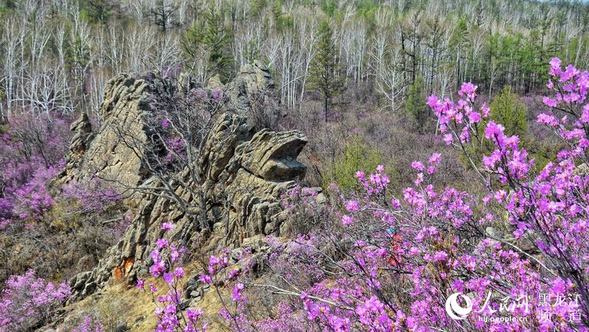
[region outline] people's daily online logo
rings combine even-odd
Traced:
[[[447,299],[445,303],[445,309],[449,317],[455,320],[461,320],[465,319],[469,315],[472,310],[472,303],[471,299],[467,296],[461,293],[452,293]],[[459,298],[463,299],[464,305],[459,304]]]
[[[530,313],[530,298],[527,294],[516,297],[506,296],[492,298],[492,292],[488,291],[485,299],[481,303],[479,310],[475,311],[479,320],[487,322],[508,322],[517,320],[522,321],[528,320],[526,316]],[[537,304],[540,309],[540,321],[550,321],[555,318],[557,311],[555,308],[564,306],[570,308],[564,318],[572,323],[576,323],[581,320],[581,316],[579,300],[580,295],[575,293],[571,295],[557,295],[540,293],[538,298]],[[445,309],[448,316],[452,319],[458,321],[467,319],[473,310],[473,301],[468,295],[461,292],[457,292],[450,295],[445,302]]]

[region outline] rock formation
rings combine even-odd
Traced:
[[[186,179],[184,186],[175,184],[175,194],[186,202],[192,202],[190,209],[179,209],[175,201],[164,195],[159,195],[157,189],[164,185],[158,178],[151,176],[143,170],[140,154],[129,152],[117,130],[112,129],[115,123],[131,131],[140,139],[145,130],[142,126],[145,113],[153,111],[146,101],[159,97],[158,93],[169,93],[167,89],[156,89],[169,86],[166,81],[157,79],[149,81],[122,76],[115,78],[109,83],[101,110],[105,122],[93,136],[87,135],[87,125],[75,125],[75,139],[72,143],[68,167],[59,181],[80,180],[95,170],[98,174],[111,175],[128,184],[136,184],[145,189],[133,197],[137,204],[134,219],[121,240],[107,251],[103,258],[93,270],[81,273],[71,280],[75,300],[89,295],[113,279],[131,282],[139,274],[144,274],[149,263],[149,253],[162,233],[160,224],[173,221],[175,228],[165,235],[189,248],[199,247],[204,251],[211,251],[221,247],[238,245],[245,239],[256,235],[279,234],[284,230],[286,217],[280,205],[281,195],[295,184],[296,180],[304,176],[305,166],[295,160],[307,142],[305,136],[298,131],[278,132],[263,128],[253,116],[263,114],[272,120],[280,116],[272,95],[273,83],[267,71],[256,64],[244,67],[235,79],[223,88],[226,97],[220,110],[213,119],[211,128],[205,138],[197,165],[184,169],[180,175]],[[191,176],[191,172],[198,172],[198,177]],[[200,179],[196,184],[194,178]]]
[[[108,82],[105,88],[105,97],[100,109],[99,114],[103,121],[95,135],[91,135],[92,129],[87,115],[83,114],[71,127],[74,134],[67,159],[66,167],[57,182],[66,183],[71,181],[82,182],[95,178],[110,182],[115,188],[124,189],[136,186],[144,180],[147,173],[142,164],[142,150],[137,148],[146,142],[146,127],[145,118],[151,113],[157,111],[152,106],[156,100],[160,100],[171,94],[171,86],[167,81],[153,77],[134,78],[127,75],[119,75]]]

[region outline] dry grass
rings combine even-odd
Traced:
[[[68,331],[82,321],[88,315],[95,317],[103,324],[105,331],[114,331],[120,326],[124,325],[132,331],[153,331],[155,327],[156,323],[153,313],[155,306],[149,294],[130,286],[121,283],[106,287],[102,291],[69,306],[67,316],[59,330]]]
[[[153,331],[157,323],[154,314],[155,306],[151,293],[144,291],[123,283],[110,284],[98,293],[94,294],[83,300],[72,304],[68,306],[66,316],[58,331],[68,331],[79,324],[88,315],[95,317],[103,324],[105,331],[114,331],[120,326],[126,326],[130,331],[135,332]],[[223,306],[216,291],[212,288],[205,292],[201,300],[193,306],[203,310],[205,314],[205,319],[208,323],[208,331],[230,331],[217,314]],[[156,296],[165,293],[166,287],[162,280],[157,280],[150,278],[146,280],[146,285],[153,281],[160,290]],[[185,266],[187,277],[199,270],[195,263]],[[229,301],[229,294],[226,289],[219,290],[227,304]],[[184,277],[179,286],[183,288],[188,279]]]

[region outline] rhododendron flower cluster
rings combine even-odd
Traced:
[[[86,182],[82,185],[73,181],[62,186],[61,191],[61,196],[65,198],[75,200],[79,202],[84,212],[90,212],[99,213],[109,206],[121,200],[122,196],[114,189],[103,182],[96,179]]]
[[[211,92],[211,100],[214,102],[219,103],[223,100],[224,96],[223,90],[219,88],[214,88]]]
[[[103,332],[105,331],[103,326],[101,322],[96,318],[91,315],[86,315],[81,322],[81,323],[76,326],[72,331],[73,332]]]
[[[38,220],[50,209],[54,202],[46,187],[46,182],[57,174],[63,166],[63,157],[67,148],[69,130],[67,121],[55,114],[36,115],[25,113],[17,113],[8,118],[8,130],[0,135],[0,229],[6,228],[14,220]]]
[[[570,65],[563,69],[559,59],[555,58],[550,61],[550,80],[547,87],[555,92],[554,96],[544,98],[545,105],[551,108],[553,112],[538,115],[538,122],[551,128],[569,147],[560,151],[555,161],[549,163],[536,175],[529,174],[535,161],[530,159],[526,150],[519,147],[519,138],[515,136],[506,136],[501,125],[490,121],[484,131],[484,138],[492,142],[496,148],[491,154],[483,157],[483,164],[490,180],[497,178],[508,190],[488,184],[489,194],[484,200],[487,205],[494,200],[502,206],[507,213],[513,236],[517,239],[527,236],[534,246],[543,253],[541,265],[545,268],[540,272],[556,275],[567,281],[580,299],[579,305],[587,322],[589,311],[589,292],[587,287],[589,266],[589,254],[586,205],[588,192],[587,175],[577,171],[577,166],[586,162],[589,141],[586,135],[589,116],[589,102],[587,98],[587,90],[589,86],[589,72],[581,71]],[[438,102],[435,98],[431,98],[431,106],[439,117],[444,129],[452,133],[468,131],[474,134],[472,123],[457,122],[455,114],[465,113],[474,109],[473,99],[455,104]]]
[[[59,173],[62,165],[60,164],[54,167],[44,168],[40,168],[35,171],[30,181],[15,189],[12,195],[12,199],[14,200],[14,208],[13,212],[20,220],[38,220],[54,205],[54,200],[47,189],[47,183]]]
[[[156,246],[151,252],[150,256],[152,263],[149,270],[152,277],[163,280],[166,288],[166,293],[161,295],[155,283],[149,283],[148,291],[152,293],[156,306],[155,315],[157,319],[156,331],[166,332],[177,331],[192,332],[205,331],[207,324],[201,319],[202,315],[202,311],[190,308],[184,311],[182,308],[182,302],[184,295],[179,283],[185,277],[185,270],[181,265],[181,261],[186,250],[184,247],[180,247],[163,237],[166,233],[174,228],[173,223],[165,222],[161,225],[162,237],[156,241]],[[138,279],[136,285],[138,289],[146,290],[146,283],[144,279]]]
[[[390,178],[383,172],[385,168],[381,165],[377,166],[377,171],[373,173],[367,178],[363,170],[356,173],[357,180],[372,194],[379,194],[384,193],[385,190],[390,183]]]
[[[214,255],[210,256],[208,264],[204,272],[199,277],[200,281],[213,287],[222,306],[218,313],[219,315],[230,328],[235,331],[252,331],[254,322],[251,319],[251,314],[248,310],[248,298],[245,294],[245,284],[237,280],[241,278],[245,272],[251,271],[252,265],[251,251],[247,248],[243,248],[241,251],[233,252],[228,249],[223,250],[219,255]],[[222,295],[221,288],[230,288],[229,299]],[[241,260],[241,266],[235,265]]]
[[[189,332],[206,331],[208,325],[203,317],[203,311],[199,309],[189,308],[185,310],[183,305],[184,293],[180,287],[180,281],[185,275],[185,269],[179,264],[185,252],[185,248],[179,247],[162,237],[156,241],[156,246],[150,256],[153,262],[150,268],[151,277],[163,279],[168,292],[164,295],[156,295],[160,293],[155,283],[146,284],[144,279],[137,279],[137,287],[144,290],[148,288],[153,295],[157,306],[155,313],[158,320],[156,331],[184,331]],[[218,255],[210,256],[208,263],[203,272],[198,276],[198,280],[208,288],[212,286],[216,289],[222,305],[219,315],[233,330],[245,331],[252,326],[246,315],[247,298],[244,293],[245,285],[237,280],[241,275],[243,267],[247,270],[252,267],[246,258],[242,267],[230,266],[238,261],[240,257],[250,254],[246,248],[239,255],[230,257],[233,253],[228,249],[223,251]],[[228,304],[222,295],[221,297],[220,289],[234,284],[230,292],[229,299],[234,306],[231,311]],[[161,227],[164,234],[174,227],[172,223],[164,222]]]
[[[58,285],[47,281],[36,276],[34,271],[30,270],[23,275],[12,276],[8,279],[0,296],[0,330],[5,331],[22,331],[29,330],[48,319],[51,318],[57,308],[68,298],[71,293],[69,286],[64,283]]]

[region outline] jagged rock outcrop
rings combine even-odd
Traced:
[[[99,112],[102,122],[95,135],[92,135],[92,128],[87,115],[83,113],[78,121],[73,123],[72,128],[74,135],[67,158],[66,168],[57,180],[57,184],[67,183],[71,181],[83,182],[96,178],[110,182],[113,186],[122,189],[133,188],[145,180],[147,173],[142,164],[142,152],[141,148],[147,141],[146,117],[151,113],[156,111],[153,106],[171,94],[171,87],[169,82],[151,75],[139,78],[135,78],[128,75],[119,75],[108,82],[105,88],[105,97]]]
[[[255,63],[244,68],[237,77],[224,88],[226,97],[220,112],[216,113],[204,142],[197,165],[193,165],[181,172],[185,185],[175,184],[175,194],[185,202],[192,202],[190,209],[180,209],[168,195],[159,195],[157,189],[164,185],[155,177],[146,177],[139,186],[144,189],[134,196],[138,204],[134,219],[121,240],[107,251],[104,257],[93,270],[81,273],[71,280],[75,300],[89,295],[113,279],[131,281],[139,274],[144,274],[150,263],[149,254],[158,238],[162,235],[161,226],[163,222],[174,222],[175,228],[165,236],[182,243],[189,248],[199,247],[203,251],[211,251],[226,246],[237,246],[246,238],[256,235],[279,234],[284,227],[286,216],[280,205],[281,197],[296,181],[304,176],[305,166],[296,160],[306,143],[306,137],[298,131],[279,132],[262,128],[258,122],[251,119],[253,114],[267,114],[276,118],[280,116],[276,103],[272,98],[273,83],[268,72]],[[131,100],[144,100],[140,97],[130,99],[128,92],[123,100],[107,96],[105,102],[118,112],[105,112],[105,123],[121,116],[131,122],[131,130],[141,131],[141,115],[133,123],[124,111],[136,114],[145,108],[130,106]],[[91,151],[103,149],[100,144],[113,145],[102,136],[111,135],[109,127],[103,126],[89,143],[90,148],[67,174],[84,174],[85,170],[76,169],[92,163],[85,154]],[[110,83],[107,93],[122,94],[126,80],[116,79]],[[141,180],[141,163],[137,159],[129,169],[129,180]],[[120,165],[118,152],[128,153],[115,148],[108,159],[99,165]],[[268,99],[263,103],[259,103],[260,95]],[[198,176],[190,173],[197,172]]]
[[[74,134],[71,141],[70,148],[68,156],[68,163],[65,169],[75,169],[77,165],[83,156],[88,147],[88,143],[90,142],[92,134],[92,126],[89,118],[86,113],[82,113],[79,119],[73,122],[71,126],[71,130]]]
[[[275,94],[275,85],[272,79],[269,71],[257,62],[253,64],[249,64],[242,67],[240,73],[232,82],[228,84],[225,90],[228,97],[226,105],[227,110],[247,115],[248,121],[260,127],[272,127],[282,115],[279,111],[278,104]],[[217,87],[219,83],[214,83],[213,87]]]

